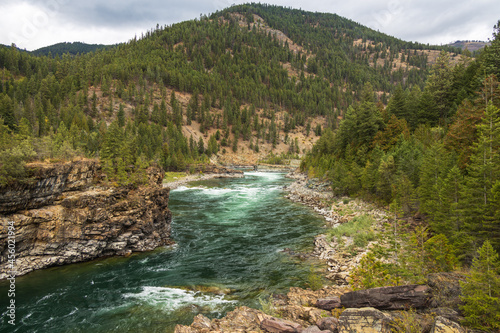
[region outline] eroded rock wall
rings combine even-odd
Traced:
[[[152,250],[157,247],[171,243],[170,236],[171,215],[168,206],[169,189],[160,187],[162,178],[160,169],[149,169],[150,186],[138,188],[109,187],[102,184],[101,168],[96,161],[85,160],[72,163],[31,166],[32,179],[29,183],[13,185],[0,189],[0,279],[6,278],[11,270],[8,260],[8,227],[13,225],[15,229],[15,269],[18,275],[25,274],[36,269],[89,260],[102,256],[115,255],[125,255],[132,252]]]

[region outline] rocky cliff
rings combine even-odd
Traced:
[[[6,278],[11,269],[8,259],[12,245],[15,241],[15,269],[18,275],[25,274],[36,269],[89,260],[102,256],[115,255],[125,255],[137,251],[147,251],[170,243],[170,228],[171,216],[168,206],[169,189],[161,187],[162,175],[159,169],[151,168],[149,172],[149,186],[132,188],[105,186],[102,181],[103,177],[98,161],[88,160],[67,163],[53,164],[33,164],[28,166],[30,177],[28,181],[8,185],[0,189],[0,279]]]

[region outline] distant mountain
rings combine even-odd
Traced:
[[[481,49],[490,44],[489,42],[479,41],[461,40],[448,44],[449,46],[459,48],[463,50],[467,49],[472,52],[477,51]]]
[[[83,54],[91,52],[98,50],[105,49],[112,47],[114,45],[93,44],[89,44],[78,42],[68,43],[70,42],[65,42],[59,43],[53,45],[40,48],[31,52],[33,54],[37,56],[49,55],[49,51],[53,56],[60,56],[67,53],[71,55]]]
[[[11,45],[0,44],[0,47],[9,48],[11,48]],[[16,49],[22,52],[26,52],[30,53],[30,51],[28,51],[25,49],[21,49],[17,47],[16,48]]]

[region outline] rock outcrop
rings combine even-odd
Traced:
[[[339,318],[339,333],[360,333],[391,332],[391,326],[392,318],[388,315],[374,308],[368,307],[363,308],[349,309],[344,310]]]
[[[330,297],[322,298],[317,300],[315,306],[318,308],[329,311],[336,308],[340,308],[341,306],[341,302],[340,297],[336,296],[332,296],[334,297]]]
[[[273,318],[267,318],[262,321],[260,326],[263,330],[267,332],[278,333],[292,333],[301,332],[303,329],[301,325],[290,321],[281,319]]]
[[[100,167],[97,161],[91,160],[85,160],[69,163],[55,164],[33,163],[27,166],[28,179],[22,182],[17,182],[0,188],[0,214],[8,214],[23,210],[35,209],[44,206],[50,205],[61,196],[62,192],[68,192],[85,190],[98,181],[97,178],[101,176]]]
[[[436,319],[434,324],[430,332],[433,333],[463,333],[467,331],[458,324],[446,318],[439,316]]]
[[[161,187],[162,175],[161,170],[154,168],[148,170],[150,185],[138,188],[105,186],[102,182],[103,177],[99,164],[92,160],[84,160],[75,162],[43,165],[29,165],[31,178],[29,182],[12,184],[0,189],[0,249],[0,279],[6,278],[11,270],[8,260],[8,226],[14,226],[16,258],[15,267],[16,275],[22,275],[34,270],[59,265],[89,260],[102,256],[125,255],[138,251],[147,251],[170,243],[170,226],[171,216],[168,206],[169,189]]]
[[[430,287],[426,285],[402,285],[404,286],[384,287],[349,292],[341,296],[340,299],[341,306],[348,308],[353,308],[372,307],[383,310],[397,310],[418,309],[424,308],[428,305],[430,297]]]
[[[258,310],[242,306],[226,314],[225,318],[219,319],[213,319],[211,320],[201,314],[197,315],[190,326],[178,325],[175,328],[175,333],[186,333],[209,332],[263,332],[260,327],[262,322],[271,318],[272,317]]]

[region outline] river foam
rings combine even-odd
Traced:
[[[140,292],[136,293],[128,293],[123,295],[124,298],[129,298],[155,306],[160,306],[165,309],[172,311],[188,306],[195,305],[203,307],[217,308],[222,305],[229,305],[235,303],[234,301],[224,299],[224,295],[209,295],[177,288],[144,286]]]

